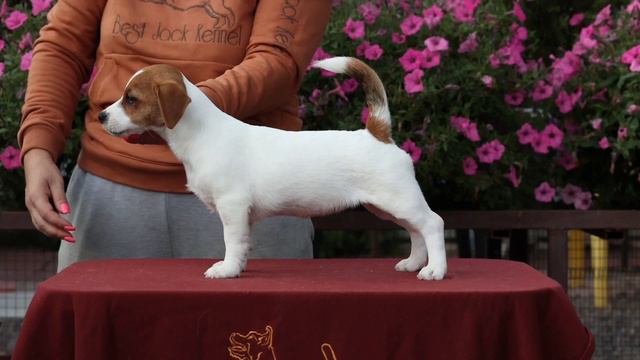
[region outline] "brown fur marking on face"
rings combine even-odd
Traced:
[[[145,68],[142,72],[132,79],[125,90],[122,100],[122,105],[125,112],[129,117],[133,123],[141,127],[157,126],[158,127],[164,126],[166,122],[163,111],[163,101],[172,107],[177,105],[182,109],[171,112],[171,123],[168,127],[172,128],[184,111],[190,100],[186,94],[186,88],[180,71],[173,67],[168,65],[153,65]],[[159,99],[159,87],[167,88],[167,84],[171,84],[172,89],[170,93],[163,92],[163,100]],[[174,117],[179,114],[177,118]]]
[[[375,114],[386,105],[386,100],[384,87],[380,79],[374,70],[360,60],[350,61],[345,73],[361,83],[366,96],[366,100],[369,111],[369,116],[366,127],[369,132],[378,140],[385,143],[392,143],[391,132],[390,125],[385,121],[371,114]]]

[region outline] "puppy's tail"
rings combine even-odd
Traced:
[[[369,132],[376,138],[385,143],[392,143],[391,132],[391,118],[386,93],[382,82],[374,70],[366,64],[358,59],[351,57],[334,57],[315,62],[312,66],[336,73],[343,73],[355,79],[361,83],[365,92],[369,115],[366,127]]]

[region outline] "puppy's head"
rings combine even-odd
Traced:
[[[175,68],[167,65],[154,65],[145,68],[134,74],[127,84],[122,97],[99,114],[99,120],[108,132],[117,136],[123,136],[141,133],[148,129],[156,130],[162,132],[163,128],[173,129],[179,121],[191,99],[188,97],[182,73]]]

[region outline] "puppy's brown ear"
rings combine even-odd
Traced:
[[[173,129],[184,113],[187,106],[191,101],[186,92],[184,84],[173,81],[167,81],[157,84],[155,87],[156,96],[160,110],[161,115],[166,125],[169,129]]]

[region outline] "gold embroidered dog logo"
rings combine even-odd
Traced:
[[[229,338],[230,346],[227,348],[232,359],[239,360],[277,360],[273,346],[273,328],[267,324],[264,332],[251,331],[244,335],[237,333],[232,333]],[[324,360],[337,360],[332,347],[330,344],[325,343],[321,345],[321,350]]]
[[[178,11],[187,11],[200,8],[210,17],[215,20],[215,27],[222,27],[233,28],[236,20],[235,15],[231,8],[226,5],[224,0],[141,0],[144,2],[149,2],[167,6]]]

